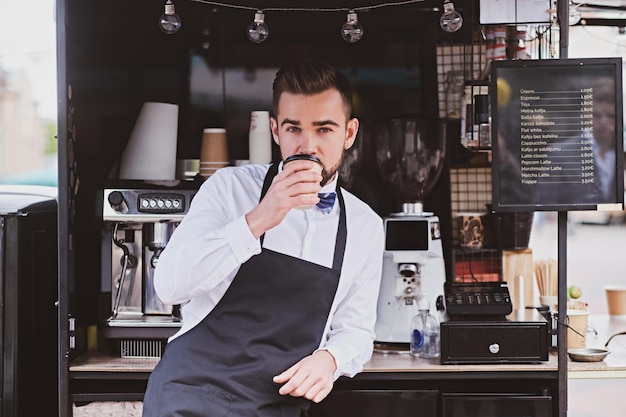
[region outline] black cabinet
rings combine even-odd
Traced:
[[[513,393],[496,395],[495,394],[479,393],[481,394],[446,394],[442,396],[442,417],[550,417],[552,410],[552,397],[546,394],[538,395]]]
[[[320,403],[312,406],[309,412],[309,417],[376,417],[383,416],[406,417],[431,417],[437,415],[438,391],[430,390],[356,390],[348,391],[336,390]]]
[[[54,410],[57,405],[57,249],[57,214],[56,189],[52,187],[22,186],[0,186],[0,382],[1,386],[0,415],[6,417],[38,415],[38,410]]]

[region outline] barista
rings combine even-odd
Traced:
[[[376,307],[382,267],[383,231],[381,219],[364,203],[337,185],[337,172],[346,149],[352,146],[358,130],[358,120],[351,117],[351,89],[347,80],[332,67],[316,63],[283,65],[274,81],[272,132],[283,158],[302,153],[318,156],[324,167],[321,175],[311,170],[314,162],[304,160],[266,165],[248,165],[221,169],[204,183],[195,197],[188,213],[174,233],[160,258],[155,277],[155,288],[164,303],[183,304],[183,327],[170,340],[160,361],[150,377],[144,401],[144,416],[301,416],[312,401],[319,402],[331,391],[334,380],[342,375],[352,376],[359,372],[372,353]],[[336,194],[336,201],[327,211],[316,208],[300,211],[296,207],[319,202],[317,193]]]

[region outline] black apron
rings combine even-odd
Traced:
[[[298,417],[311,405],[307,399],[280,395],[278,391],[281,385],[273,382],[272,378],[314,352],[319,346],[337,288],[346,244],[346,226],[344,202],[339,187],[337,193],[340,206],[340,216],[332,269],[263,248],[261,252],[243,264],[223,297],[209,314],[196,326],[167,344],[163,356],[151,374],[144,400],[143,417],[214,417],[218,416],[257,417]],[[261,195],[262,199],[278,169],[274,163],[266,175]]]

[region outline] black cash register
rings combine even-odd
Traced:
[[[534,310],[513,310],[507,282],[499,282],[445,283],[444,292],[447,319],[441,322],[441,364],[515,363],[534,363],[548,360],[548,350],[550,343],[550,333],[548,322]]]

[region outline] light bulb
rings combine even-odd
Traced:
[[[255,14],[254,21],[248,26],[247,31],[247,35],[250,41],[256,43],[260,43],[264,41],[268,38],[269,34],[269,30],[267,26],[264,21],[264,13],[261,11],[257,11]]]
[[[444,31],[452,33],[457,31],[461,28],[463,21],[461,14],[456,11],[454,7],[454,4],[446,0],[443,5],[444,9],[444,13],[440,16],[440,26]]]
[[[171,0],[167,0],[164,13],[160,17],[159,22],[159,26],[164,33],[170,34],[174,34],[180,29],[181,25],[181,20],[179,16],[175,13],[175,8],[173,3]]]
[[[349,43],[354,43],[358,41],[363,37],[364,31],[362,25],[358,21],[357,14],[351,9],[347,15],[347,21],[342,26],[341,31],[341,35],[344,40]]]
[[[578,8],[579,5],[575,5],[571,2],[570,1],[569,8],[569,17],[568,22],[570,26],[571,26],[575,25],[579,23],[581,19],[581,13],[579,9]]]

